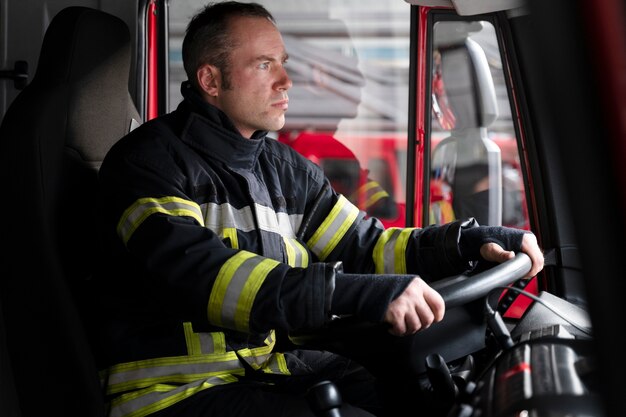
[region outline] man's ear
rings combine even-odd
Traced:
[[[217,97],[221,81],[221,75],[218,68],[212,65],[206,64],[199,67],[196,73],[197,78],[199,87],[210,97]]]

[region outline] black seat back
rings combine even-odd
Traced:
[[[102,416],[104,411],[100,385],[83,315],[89,303],[86,294],[98,248],[96,237],[95,206],[98,168],[109,148],[130,130],[131,123],[141,120],[128,91],[131,51],[129,29],[122,20],[103,12],[81,7],[69,7],[55,16],[46,31],[36,72],[32,82],[18,96],[9,108],[0,127],[0,172],[4,197],[1,206],[2,238],[5,248],[0,275],[0,318],[4,320],[5,353],[11,364],[2,368],[3,396],[17,395],[17,413],[22,416]]]

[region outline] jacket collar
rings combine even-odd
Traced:
[[[225,113],[216,107],[206,102],[187,81],[180,86],[184,99],[176,111],[186,113],[187,119],[181,137],[182,141],[201,152],[221,161],[233,168],[251,168],[256,161],[265,141],[266,131],[256,131],[250,140],[242,136]]]

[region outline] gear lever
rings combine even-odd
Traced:
[[[341,395],[335,385],[330,381],[326,380],[317,383],[310,388],[309,389],[306,394],[306,398],[313,412],[319,417],[341,417],[340,409],[342,401]]]

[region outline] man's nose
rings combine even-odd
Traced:
[[[276,90],[287,90],[291,88],[293,84],[285,68],[286,67],[281,67],[279,77],[275,85]]]

